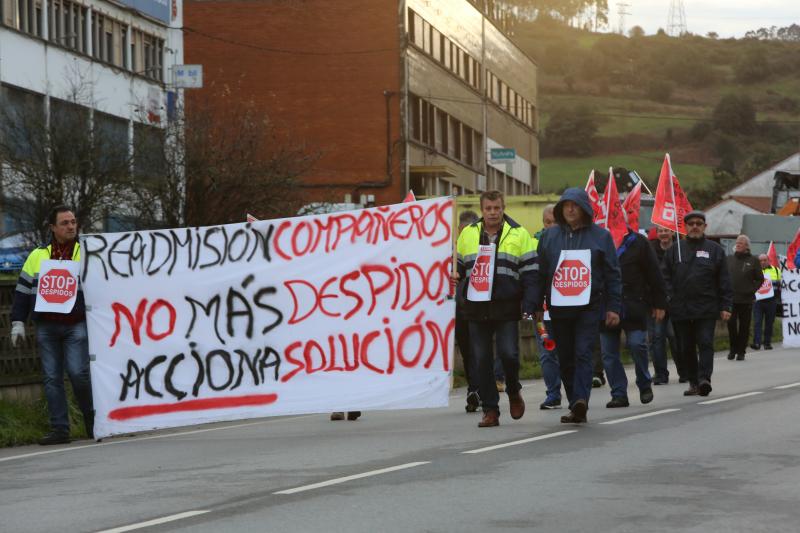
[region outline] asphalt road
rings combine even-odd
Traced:
[[[707,398],[682,396],[685,386],[676,382],[655,388],[655,402],[642,407],[632,384],[630,408],[605,409],[609,388],[594,389],[587,426],[560,425],[565,410],[538,411],[543,395],[542,381],[526,383],[523,392],[529,408],[524,418],[514,422],[504,412],[499,428],[477,429],[478,415],[463,412],[464,389],[454,391],[449,408],[367,413],[356,422],[332,422],[323,414],[213,425],[48,448],[30,447],[0,450],[0,531],[214,531],[399,531],[581,531],[659,531],[800,531],[800,422],[795,414],[800,394],[800,349],[778,349],[748,354],[746,362],[728,361],[718,353],[713,380],[714,392]]]

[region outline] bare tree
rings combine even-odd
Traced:
[[[266,112],[252,101],[242,100],[240,92],[226,87],[211,87],[203,96],[191,98],[187,105],[176,109],[167,127],[159,132],[143,133],[135,141],[135,182],[130,189],[134,195],[138,221],[152,225],[207,225],[240,222],[248,212],[262,219],[293,215],[307,200],[299,179],[318,159],[320,154],[310,152],[304,145],[293,142],[271,123]]]
[[[52,206],[63,203],[73,207],[80,227],[86,229],[99,225],[111,207],[118,205],[127,182],[131,162],[125,122],[122,130],[115,126],[114,117],[93,111],[97,107],[93,99],[93,82],[77,72],[68,73],[68,89],[62,98],[50,97],[48,102],[41,96],[3,87],[0,96],[0,185],[5,196],[13,198],[24,207],[25,222],[33,241],[43,242],[49,237],[47,227],[42,224]]]

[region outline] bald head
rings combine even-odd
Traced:
[[[770,265],[768,256],[765,254],[760,254],[759,257],[760,264],[762,268],[762,269],[766,268]]]

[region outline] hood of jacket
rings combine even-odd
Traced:
[[[563,215],[563,206],[564,202],[569,201],[575,202],[586,214],[590,223],[593,218],[593,211],[588,194],[585,190],[577,187],[573,187],[565,190],[554,209],[554,217],[559,224],[566,225],[567,223]]]

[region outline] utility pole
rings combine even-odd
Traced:
[[[670,9],[668,17],[667,30],[667,34],[671,36],[678,37],[686,33],[687,33],[686,16],[683,0],[671,0]]]
[[[630,4],[622,2],[617,2],[618,25],[618,31],[621,35],[625,35],[626,27],[625,29],[626,21],[625,16],[632,14],[626,10],[630,7]]]

